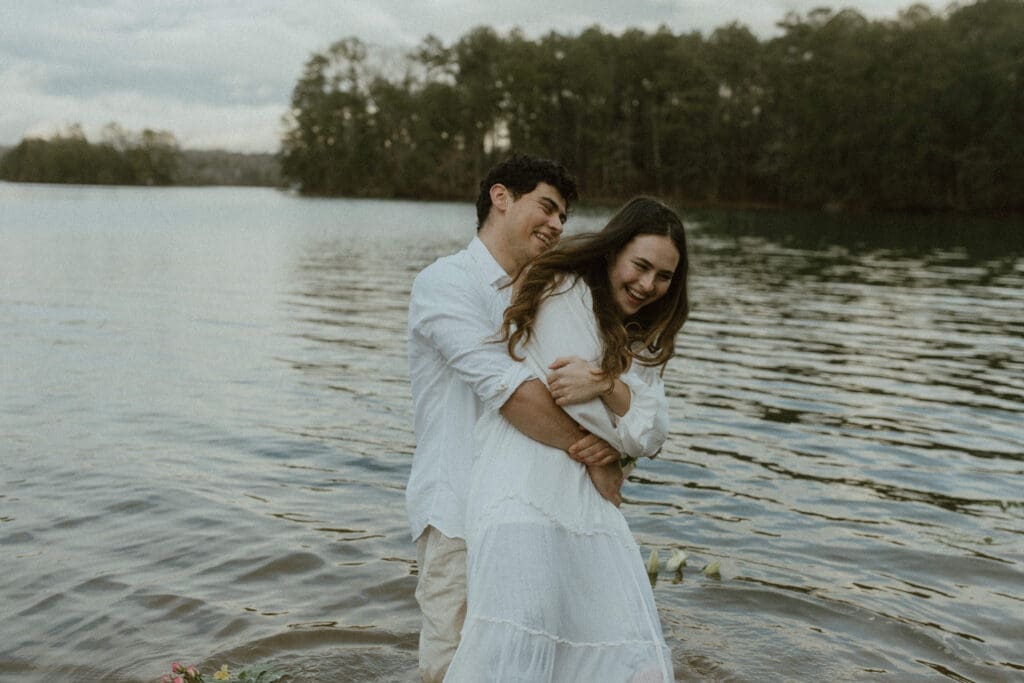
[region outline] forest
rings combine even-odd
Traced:
[[[57,182],[83,184],[168,185],[174,182],[181,156],[177,142],[172,133],[147,129],[137,134],[125,130],[112,122],[103,129],[102,142],[95,144],[88,141],[81,126],[75,123],[47,139],[30,137],[23,139],[18,145],[6,151],[0,159],[0,179],[17,182]]]
[[[47,138],[25,138],[14,148],[0,148],[0,181],[116,185],[222,185],[277,186],[281,184],[278,160],[273,154],[246,154],[215,150],[182,150],[173,133],[146,129],[138,133],[126,130],[115,122],[103,127],[99,142],[89,142],[80,124],[73,124]]]
[[[284,180],[304,194],[420,198],[469,198],[487,167],[512,149],[562,160],[577,176],[586,200],[616,200],[645,191],[691,205],[772,206],[906,211],[1021,212],[1024,201],[1024,0],[980,0],[934,12],[923,5],[912,5],[890,20],[869,20],[855,11],[822,9],[781,17],[778,36],[761,40],[739,22],[723,26],[708,34],[632,29],[616,35],[594,25],[576,36],[553,32],[532,40],[516,29],[504,35],[482,26],[447,44],[430,35],[414,49],[397,57],[350,36],[309,57],[294,88],[279,158]]]

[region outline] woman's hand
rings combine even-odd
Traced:
[[[557,358],[549,367],[552,371],[547,377],[548,389],[557,405],[562,406],[582,403],[598,397],[617,415],[621,417],[628,411],[631,403],[631,392],[628,386],[617,378],[610,379],[604,376],[599,367],[576,356]]]
[[[598,367],[575,356],[558,358],[548,367],[551,371],[547,377],[548,388],[556,403],[560,406],[582,403],[601,396],[613,389],[614,381],[604,377]]]

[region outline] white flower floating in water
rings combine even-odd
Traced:
[[[675,572],[677,577],[673,583],[679,583],[682,579],[682,570],[686,565],[688,557],[684,551],[676,549],[672,553],[665,565],[666,571]],[[654,582],[657,578],[659,570],[659,558],[657,550],[651,550],[646,565],[646,571]],[[707,578],[721,579],[720,560],[716,560],[704,566],[701,571]]]
[[[672,572],[681,570],[685,566],[687,557],[686,553],[680,550],[675,550],[666,563],[666,570]]]
[[[649,556],[646,567],[648,574],[655,575],[658,573],[659,565],[659,561],[658,554],[657,550],[652,550]]]

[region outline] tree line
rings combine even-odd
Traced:
[[[132,133],[113,123],[104,128],[102,142],[95,144],[88,141],[81,126],[75,123],[47,138],[26,138],[0,158],[0,179],[18,182],[57,182],[82,184],[167,185],[172,183],[180,161],[180,149],[172,133],[147,129],[138,134]]]
[[[779,22],[780,36],[762,40],[736,22],[708,34],[631,29],[617,35],[592,26],[576,36],[555,32],[530,40],[517,30],[504,34],[478,27],[449,45],[432,36],[399,58],[348,37],[309,58],[293,92],[280,154],[284,179],[306,194],[430,198],[469,198],[487,167],[512,149],[561,159],[578,177],[586,198],[619,199],[644,191],[691,203],[867,208],[895,210],[1018,211],[1024,209],[1024,19],[1024,0],[980,0],[935,13],[922,4],[906,8],[895,19],[870,21],[854,10],[817,9],[804,16],[790,13]]]
[[[0,150],[0,181],[117,185],[232,185],[277,186],[281,184],[278,161],[275,155],[234,153],[218,150],[183,150],[171,132],[146,129],[138,133],[127,130],[112,122],[102,129],[100,142],[89,142],[80,124],[73,124],[47,138],[26,138],[13,148]]]

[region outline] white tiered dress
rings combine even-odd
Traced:
[[[620,510],[599,495],[583,466],[562,452],[524,436],[495,411],[482,416],[476,428],[476,453],[467,511],[468,609],[461,641],[444,681],[454,682],[664,682],[673,681],[670,651],[665,643],[641,553]],[[574,355],[595,362],[602,352],[589,289],[582,280],[566,283],[540,306],[531,339],[521,350],[537,376],[543,378],[555,357]],[[637,367],[629,375],[643,379],[646,391],[634,391],[629,412],[619,420],[598,399],[566,409],[584,427],[630,455],[651,455],[659,449],[667,432],[663,388],[656,369]]]

